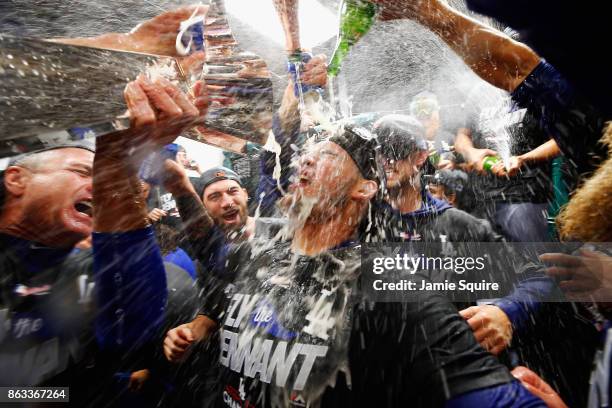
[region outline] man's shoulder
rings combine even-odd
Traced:
[[[259,239],[270,239],[276,236],[287,224],[286,219],[273,217],[259,217],[255,219],[255,237]]]
[[[449,208],[437,217],[435,222],[437,222],[441,228],[447,231],[451,234],[449,235],[457,234],[468,235],[471,241],[485,241],[496,240],[496,234],[491,225],[487,220],[476,217],[462,210],[455,208]]]

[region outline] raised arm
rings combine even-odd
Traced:
[[[153,232],[148,223],[146,207],[141,197],[141,184],[137,175],[140,164],[146,155],[175,139],[181,131],[202,121],[207,106],[201,106],[201,111],[181,92],[168,82],[160,79],[154,84],[143,76],[126,86],[125,97],[132,122],[130,129],[97,139],[97,149],[94,161],[93,190],[94,225],[93,243],[94,271],[96,283],[97,316],[95,323],[97,341],[103,349],[129,349],[142,345],[153,338],[162,322],[167,290],[163,263]]]
[[[281,104],[273,119],[273,132],[276,143],[274,147],[280,152],[264,150],[261,155],[260,166],[260,180],[257,191],[257,199],[261,200],[262,214],[267,214],[273,209],[276,202],[282,195],[281,191],[288,187],[291,170],[290,166],[294,151],[293,146],[299,145],[299,137],[302,129],[313,124],[306,122],[308,114],[303,115],[300,111],[298,98],[295,94],[295,86],[291,77],[282,98]],[[321,87],[325,85],[327,81],[326,56],[318,54],[305,64],[301,79],[303,84],[311,86]]]
[[[199,254],[204,246],[208,244],[207,240],[214,226],[214,222],[207,212],[199,196],[188,177],[185,169],[176,162],[171,160],[166,160],[164,164],[164,188],[172,194],[176,202],[188,238],[193,249]]]
[[[177,56],[175,43],[181,22],[186,20],[195,15],[206,15],[209,6],[188,6],[165,12],[139,25],[129,33],[107,33],[96,37],[82,38],[66,38],[50,39],[50,41],[96,48],[101,48],[168,56]]]
[[[454,146],[456,152],[462,155],[468,167],[468,170],[472,171],[483,172],[483,161],[486,156],[497,156],[496,152],[490,149],[481,149],[474,147],[471,135],[471,130],[467,128],[460,128],[457,133]]]
[[[382,6],[381,19],[411,19],[425,26],[440,37],[449,47],[455,51],[474,72],[486,81],[499,88],[511,92],[517,88],[539,63],[540,59],[536,53],[525,45],[514,40],[502,33],[477,21],[459,12],[440,0],[372,0]]]

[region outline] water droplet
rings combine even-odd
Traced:
[[[15,66],[13,64],[9,64],[9,68],[14,69],[15,69]]]
[[[14,58],[11,54],[7,54],[7,59],[12,60]]]

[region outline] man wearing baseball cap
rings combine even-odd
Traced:
[[[124,92],[133,127],[97,139],[95,155],[92,146],[78,143],[52,146],[13,159],[2,173],[0,225],[0,386],[55,386],[70,387],[70,402],[78,406],[108,405],[110,395],[117,396],[112,374],[116,371],[133,365],[151,345],[163,321],[167,292],[165,271],[153,231],[148,223],[137,173],[143,157],[171,141],[187,127],[201,122],[205,106],[197,107],[173,85],[140,78],[127,85]],[[92,234],[92,251],[73,252],[74,245]]]
[[[443,169],[437,170],[433,176],[425,176],[427,183],[427,188],[430,194],[436,198],[446,201],[454,207],[467,212],[472,212],[474,205],[473,190],[470,188],[468,175],[464,172],[460,170]]]
[[[352,406],[435,406],[472,407],[477,400],[484,407],[493,407],[501,394],[508,397],[508,406],[543,407],[543,403],[528,393],[497,360],[478,345],[469,328],[448,300],[432,292],[414,295],[408,303],[365,302],[358,283],[362,241],[368,239],[368,215],[371,200],[377,193],[376,142],[358,129],[347,127],[339,134],[320,142],[307,144],[300,159],[296,180],[284,203],[291,232],[287,239],[270,242],[248,242],[229,248],[228,267],[235,268],[235,277],[231,284],[209,293],[198,317],[193,321],[169,331],[164,344],[165,355],[171,361],[179,361],[194,343],[208,338],[219,329],[220,353],[215,400],[206,406]],[[256,250],[263,244],[266,250]]]
[[[373,129],[380,143],[379,161],[384,171],[384,183],[383,192],[385,196],[384,202],[378,207],[379,223],[381,233],[387,241],[439,241],[442,235],[450,242],[484,242],[497,241],[501,239],[492,229],[488,223],[453,207],[446,202],[436,199],[423,188],[421,181],[421,170],[428,157],[428,150],[424,128],[418,120],[410,116],[393,114],[385,116],[376,122]]]
[[[164,162],[164,188],[172,194],[176,202],[194,257],[202,268],[202,273],[224,280],[231,280],[231,277],[226,275],[226,257],[228,244],[246,241],[259,235],[272,236],[277,232],[280,226],[278,220],[262,217],[256,219],[248,214],[248,194],[239,176],[233,171],[225,167],[214,167],[203,172],[199,179],[190,179],[182,166],[170,160]]]

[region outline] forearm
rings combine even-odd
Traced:
[[[457,53],[472,70],[484,80],[501,89],[511,92],[522,82],[537,65],[540,59],[535,52],[525,45],[515,41],[502,33],[458,12],[442,2],[432,2],[431,6],[418,16],[417,21],[426,26],[436,34],[452,49]]]
[[[276,179],[279,179],[282,188],[286,187],[290,171],[290,167],[293,151],[291,145],[296,143],[299,135],[301,120],[297,100],[294,94],[291,81],[286,89],[279,109],[274,116],[273,121],[272,128],[275,140],[277,144],[276,149],[280,148],[280,152],[264,150],[261,155],[260,162],[260,174],[262,178],[258,190],[258,194],[264,192],[267,194],[276,189],[277,185]]]
[[[139,51],[135,48],[136,44],[131,39],[130,34],[116,33],[109,33],[95,37],[83,38],[60,38],[48,39],[48,41],[65,44],[83,46],[96,48],[109,49],[128,51]]]
[[[550,140],[544,143],[533,150],[532,150],[520,156],[525,162],[530,163],[535,163],[540,162],[547,161],[559,155],[560,154],[560,150],[557,144],[554,139],[550,139]]]
[[[553,298],[561,296],[558,287],[552,278],[543,275],[538,277],[532,277],[519,282],[512,293],[493,302],[493,304],[503,310],[511,322],[515,332],[521,332],[527,329],[528,325],[536,319],[543,303],[548,301]]]
[[[97,150],[94,161],[93,184],[94,231],[112,233],[130,231],[144,228],[149,225],[146,206],[141,197],[141,184],[137,174],[137,168],[131,158],[120,149],[101,139],[97,139]]]
[[[200,246],[209,235],[214,225],[214,222],[207,212],[195,191],[187,191],[178,195],[173,194],[182,220],[188,237],[192,245]]]
[[[299,0],[274,0],[273,3],[279,16],[285,36],[285,48],[287,52],[294,52],[301,48],[299,36],[298,4]]]
[[[301,118],[298,104],[298,100],[294,92],[294,86],[293,81],[290,80],[288,85],[285,90],[278,112],[279,124],[282,135],[275,134],[277,140],[284,148],[283,144],[286,140],[291,141],[293,135],[299,132]]]
[[[469,129],[461,128],[457,133],[455,140],[455,144],[454,145],[455,151],[463,156],[468,156],[472,149],[474,149],[473,143],[471,138]]]
[[[208,339],[212,334],[218,330],[218,324],[213,320],[207,316],[200,313],[193,321],[188,324],[189,327],[194,335],[196,341],[204,341]]]

